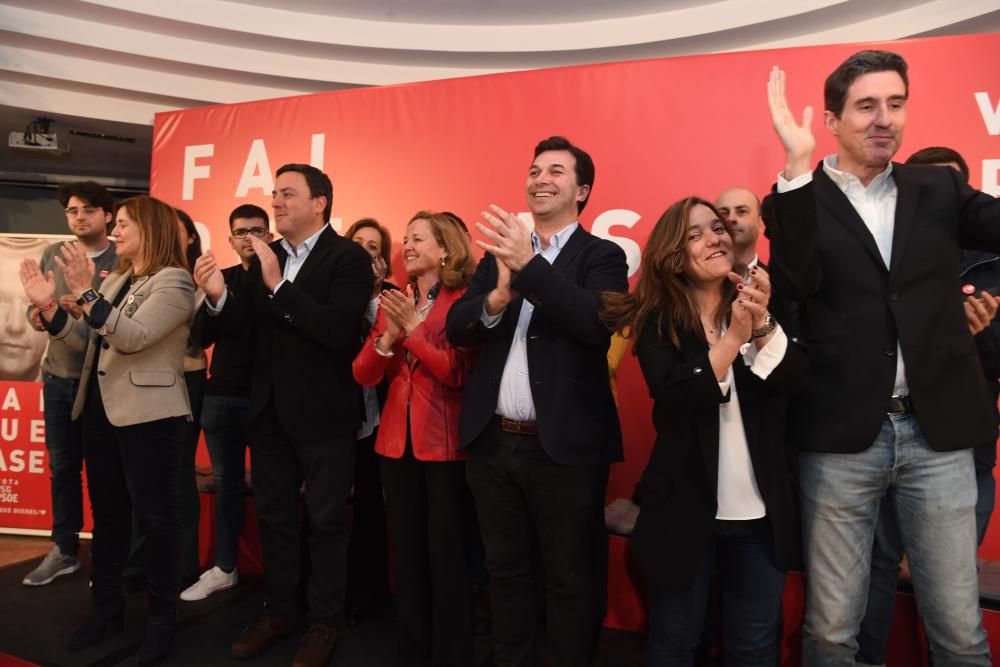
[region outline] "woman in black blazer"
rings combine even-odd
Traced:
[[[604,318],[617,331],[630,326],[639,362],[654,401],[653,418],[658,437],[642,478],[643,500],[632,538],[632,551],[648,577],[650,618],[646,666],[692,665],[702,631],[710,590],[717,577],[722,596],[725,665],[778,665],[782,598],[786,570],[800,565],[800,542],[792,450],[785,445],[784,428],[787,395],[795,391],[804,375],[805,357],[767,313],[771,285],[764,269],[734,264],[733,242],[716,209],[707,201],[692,196],[671,205],[654,227],[643,254],[643,272],[633,293],[604,295]]]

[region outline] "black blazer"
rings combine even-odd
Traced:
[[[886,267],[870,232],[847,198],[819,166],[808,186],[776,196],[776,217],[765,228],[771,243],[771,264],[774,289],[799,304],[802,335],[810,352],[811,378],[803,394],[790,405],[790,437],[804,449],[826,452],[856,453],[869,448],[879,432],[894,385],[898,338],[906,365],[907,380],[915,414],[931,449],[951,451],[994,442],[997,436],[997,412],[985,384],[956,283],[962,247],[1000,252],[1000,201],[967,186],[953,169],[893,164],[893,177],[898,189],[890,267]]]
[[[668,589],[689,590],[702,565],[717,511],[719,448],[719,405],[730,400],[731,393],[722,394],[709,360],[707,343],[691,332],[682,336],[678,350],[666,335],[661,337],[652,317],[636,343],[636,353],[653,402],[653,419],[657,437],[641,481],[642,503],[631,540],[631,550],[651,581]],[[738,356],[732,367],[745,433],[757,485],[766,507],[766,514],[774,542],[775,565],[784,571],[802,567],[800,518],[797,497],[797,451],[786,443],[787,397],[800,390],[806,373],[806,354],[790,341],[784,358],[765,381],[752,373]]]
[[[250,427],[269,401],[273,400],[282,425],[289,436],[302,442],[322,441],[332,435],[353,436],[359,428],[363,413],[361,388],[353,380],[351,365],[361,347],[363,314],[370,297],[374,278],[369,255],[358,245],[327,227],[319,237],[294,281],[284,284],[272,298],[262,281],[259,259],[253,257],[243,291],[230,291],[219,319],[219,327],[254,327],[254,352],[250,408]],[[271,244],[283,270],[288,255],[278,240]]]
[[[488,254],[481,260],[468,291],[452,306],[447,319],[447,335],[453,346],[481,345],[477,360],[466,380],[460,426],[461,446],[469,446],[489,425],[497,409],[500,382],[524,298],[535,306],[528,330],[527,357],[540,441],[547,454],[559,464],[587,464],[606,463],[623,460],[620,426],[608,379],[607,360],[610,333],[597,317],[601,291],[627,291],[627,265],[623,251],[616,244],[599,238],[579,227],[570,237],[552,265],[538,254],[512,279],[512,288],[522,295],[509,305],[494,328],[485,328],[480,321],[486,296],[497,284],[496,258]]]

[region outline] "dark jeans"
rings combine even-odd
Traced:
[[[646,667],[694,666],[696,653],[704,628],[704,620],[713,582],[718,577],[721,600],[723,648],[726,666],[776,667],[779,663],[780,651],[782,599],[786,575],[774,565],[772,536],[766,518],[747,521],[715,521],[714,530],[701,567],[689,591],[668,590],[654,586],[649,587],[649,632],[645,662]]]
[[[371,435],[356,441],[351,521],[347,561],[347,593],[349,606],[365,612],[386,600],[388,596],[388,546],[386,538],[386,512],[381,473],[379,467],[379,457],[374,450],[377,428]]]
[[[129,552],[132,509],[146,537],[145,562],[151,616],[172,619],[178,594],[177,524],[175,497],[181,450],[187,427],[186,418],[174,417],[129,426],[115,427],[108,422],[99,391],[92,389],[88,392],[84,413],[84,449],[89,492],[94,518],[91,582],[95,604],[115,608],[123,604],[121,577]]]
[[[414,459],[411,448],[399,459],[379,457],[388,505],[392,547],[397,620],[400,629],[398,665],[432,665],[471,666],[475,664],[472,629],[473,608],[462,506],[466,491],[464,462],[425,462]]]
[[[539,615],[535,586],[537,578],[544,578],[545,600],[545,651],[551,664],[574,667],[588,664],[594,652],[600,626],[601,586],[599,581],[607,578],[606,561],[602,568],[594,546],[596,531],[603,531],[603,506],[608,476],[608,465],[565,466],[555,463],[545,453],[537,437],[506,433],[493,423],[472,445],[466,467],[468,480],[478,511],[489,573],[493,620],[494,661],[497,667],[534,666]]]
[[[72,408],[79,384],[78,380],[58,377],[49,373],[43,373],[43,392],[46,447],[48,452],[51,486],[52,521],[52,539],[63,554],[75,556],[79,548],[79,533],[83,525],[82,481],[83,447],[81,421],[71,419]]]
[[[187,423],[187,430],[183,444],[178,484],[175,490],[179,525],[179,578],[182,588],[192,583],[200,574],[200,562],[198,546],[199,536],[200,504],[197,483],[195,459],[201,428],[201,417],[204,393],[207,380],[206,371],[202,370],[185,372],[185,378],[192,414],[192,421]]]
[[[174,490],[176,511],[178,520],[178,552],[179,556],[178,579],[180,586],[184,588],[198,578],[200,571],[200,562],[198,550],[200,507],[195,468],[196,451],[201,427],[200,420],[207,371],[203,370],[185,372],[185,379],[193,420],[185,423],[185,432],[180,455],[180,466]],[[132,539],[125,574],[130,577],[144,575],[146,535],[140,524],[138,515],[132,514]]]
[[[246,490],[245,483],[245,457],[247,444],[248,398],[229,396],[205,395],[201,419],[207,446],[211,459],[215,491],[215,550],[214,563],[224,571],[231,572],[236,568],[239,538],[242,532],[244,521]]]
[[[300,486],[305,482],[302,498],[305,502],[310,570],[307,586],[308,615],[311,623],[333,623],[341,617],[345,604],[346,545],[346,504],[353,476],[354,436],[330,434],[321,440],[306,442],[296,441],[286,434],[271,402],[251,426],[252,484],[259,525],[264,565],[265,604],[269,612],[286,616],[294,615],[298,609],[298,592],[302,578],[299,516]]]
[[[871,567],[867,606],[858,637],[857,662],[868,665],[882,665],[885,661],[885,650],[895,608],[898,576],[903,555],[903,548],[895,515],[894,500],[894,490],[890,489],[880,506],[872,552]],[[976,479],[978,495],[975,510],[978,545],[982,544],[989,524],[995,500],[995,481],[992,470],[976,470]]]

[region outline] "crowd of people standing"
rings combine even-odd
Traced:
[[[195,601],[238,584],[236,546],[243,520],[245,449],[249,443],[253,495],[263,554],[264,598],[258,614],[230,646],[234,658],[254,658],[307,622],[293,665],[325,665],[336,648],[338,629],[387,597],[390,561],[401,665],[472,665],[477,583],[488,572],[493,664],[583,666],[593,661],[608,597],[604,505],[610,465],[623,460],[622,435],[609,377],[608,348],[613,332],[631,341],[652,400],[656,441],[635,495],[640,507],[630,547],[646,576],[649,631],[645,661],[650,667],[696,663],[713,588],[721,591],[721,648],[729,665],[777,665],[780,658],[781,600],[787,571],[804,568],[809,578],[802,655],[807,666],[881,663],[890,617],[883,603],[905,554],[935,665],[989,665],[990,655],[978,601],[976,549],[992,509],[997,414],[996,300],[986,289],[1000,249],[1000,205],[952,168],[893,163],[907,119],[908,65],[896,53],[863,50],[844,61],[825,82],[824,124],[837,140],[837,152],[813,166],[812,109],[797,120],[786,105],[785,74],[775,67],[767,87],[771,120],[787,161],[764,205],[746,188],[728,188],[714,201],[692,195],[670,205],[652,228],[643,251],[641,274],[630,291],[623,249],[584,230],[579,221],[595,183],[592,156],[561,136],[536,144],[524,187],[533,227],[495,204],[482,214],[475,242],[461,219],[449,212],[418,210],[406,225],[402,245],[403,287],[390,284],[392,238],[378,221],[363,218],[341,236],[329,225],[334,185],[316,166],[286,163],[275,174],[271,219],[259,206],[239,205],[229,217],[230,243],[241,263],[222,269],[185,213],[146,195],[115,204],[96,183],[69,184],[59,192],[75,242],[58,244],[20,269],[31,321],[51,335],[44,376],[54,522],[52,551],[24,583],[39,586],[79,568],[80,468],[86,465],[94,517],[90,611],[67,643],[72,650],[99,643],[123,629],[122,575],[137,533],[142,534],[150,617],[137,664],[154,664],[170,653],[178,600]],[[212,567],[198,576],[194,450],[202,428],[214,468],[216,549]],[[772,246],[769,264],[755,255],[762,221]],[[951,152],[926,162],[951,164]],[[215,346],[207,373],[204,349]]]

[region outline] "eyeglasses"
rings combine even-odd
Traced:
[[[66,216],[72,218],[81,213],[85,216],[93,215],[100,208],[91,206],[86,206],[81,208],[74,207],[66,208],[65,211]]]
[[[263,227],[253,227],[249,228],[243,228],[233,229],[231,233],[234,238],[243,238],[250,234],[256,237],[260,238],[266,235],[268,232],[267,228]]]

